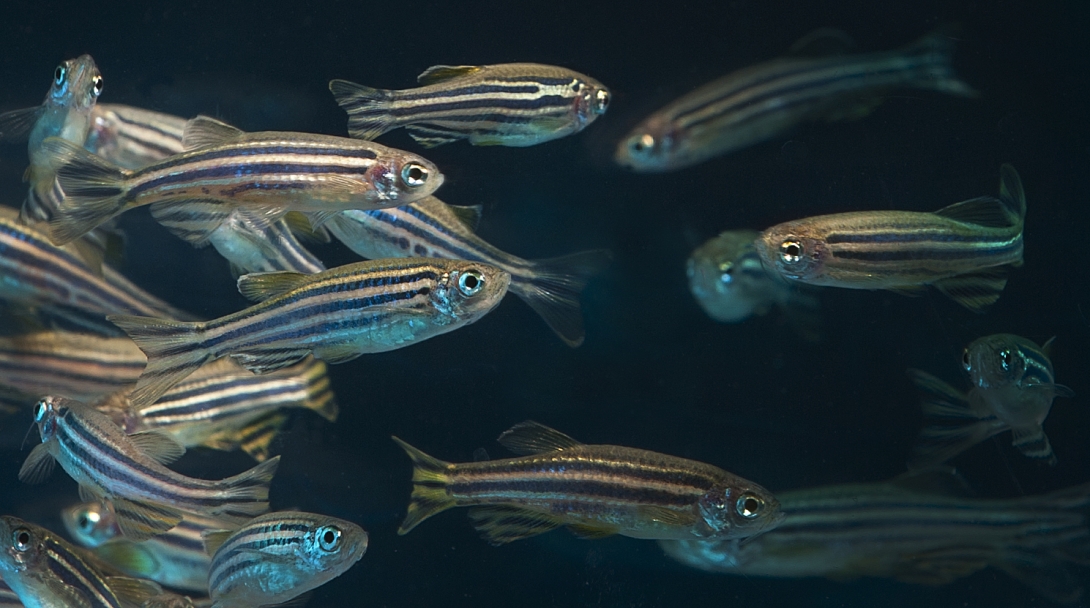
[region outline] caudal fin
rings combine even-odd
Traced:
[[[590,278],[604,270],[613,257],[608,250],[591,250],[555,258],[533,261],[531,273],[513,278],[511,289],[542,317],[552,330],[571,347],[578,347],[584,341],[584,329],[579,297]]]
[[[974,97],[978,95],[977,91],[957,77],[954,72],[952,62],[956,43],[953,27],[942,27],[917,40],[902,50],[904,58],[915,61],[919,64],[913,73],[918,74],[911,84],[918,87],[935,90],[949,94],[966,97]]]
[[[1017,222],[1018,227],[1023,225],[1026,212],[1026,202],[1024,190],[1018,172],[1009,164],[1002,164],[1000,171],[1000,178],[999,199],[1013,222]]]
[[[268,497],[270,484],[279,466],[280,456],[276,456],[239,475],[225,479],[217,484],[220,490],[225,493],[228,502],[219,507],[211,510],[212,514],[229,522],[241,524],[269,511]]]
[[[390,91],[368,87],[348,81],[336,79],[329,82],[329,88],[338,103],[349,115],[348,130],[351,137],[366,140],[371,140],[388,131],[397,127],[397,119],[390,113],[389,102],[392,96]]]
[[[455,502],[447,490],[449,472],[453,465],[430,456],[394,436],[393,440],[406,451],[413,463],[413,488],[405,519],[398,530],[398,535],[405,535],[420,523],[433,515],[455,506]]]
[[[1012,428],[1012,444],[1027,457],[1041,460],[1050,465],[1056,465],[1058,460],[1054,453],[1049,440],[1040,424],[1033,424],[1028,426]]]
[[[922,430],[908,465],[910,470],[919,470],[942,463],[989,437],[1005,430],[1006,425],[994,417],[981,418],[974,413],[965,394],[939,379],[923,371],[910,369],[906,372],[920,392],[925,426]]]
[[[126,181],[130,172],[113,165],[73,143],[56,137],[49,137],[42,144],[42,148],[49,157],[50,168],[56,172],[57,182],[64,193],[64,198],[50,224],[50,237],[55,245],[63,245],[85,234],[121,212],[125,207]]]
[[[339,408],[332,389],[327,366],[323,361],[309,357],[300,364],[304,368],[300,376],[306,384],[306,396],[303,406],[317,413],[330,422],[335,422],[339,414]]]
[[[212,354],[200,346],[201,323],[175,321],[146,317],[113,315],[106,318],[123,330],[147,356],[148,362],[129,398],[133,408],[140,408],[152,404],[173,386],[188,376],[211,358]]]

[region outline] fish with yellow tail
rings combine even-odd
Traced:
[[[885,289],[909,295],[921,294],[929,284],[973,312],[982,312],[997,301],[1007,281],[1006,268],[1021,266],[1023,258],[1023,228],[1026,209],[1025,196],[1018,173],[1008,164],[1000,169],[1000,193],[998,198],[986,196],[959,202],[934,212],[884,211],[850,212],[812,217],[780,224],[764,231],[755,244],[765,266],[789,280],[814,285],[858,289]]]
[[[433,515],[453,507],[473,507],[468,514],[485,540],[497,545],[522,539],[565,526],[581,538],[599,538],[615,534],[644,539],[705,539],[738,538],[760,534],[775,527],[783,519],[777,499],[763,487],[709,464],[639,449],[607,445],[586,445],[540,423],[525,421],[504,432],[497,441],[522,457],[458,464],[439,461],[394,436],[413,461],[413,490],[408,513],[398,532],[403,535]]]

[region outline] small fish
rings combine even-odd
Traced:
[[[526,63],[480,66],[432,66],[417,77],[421,87],[404,90],[375,89],[343,80],[331,80],[329,87],[337,102],[349,115],[349,132],[352,137],[369,140],[403,125],[411,136],[424,147],[432,147],[463,139],[474,145],[531,146],[579,132],[607,110],[611,96],[608,89],[590,77],[561,67]]]
[[[363,258],[372,259],[415,256],[480,261],[500,268],[511,275],[510,290],[530,305],[569,346],[577,347],[583,342],[584,334],[579,295],[589,279],[605,269],[611,258],[608,250],[591,250],[551,259],[525,260],[494,247],[474,233],[480,208],[450,206],[432,195],[409,205],[381,210],[343,212],[325,224],[330,232],[343,243]]]
[[[976,96],[976,92],[956,77],[951,64],[954,40],[939,30],[897,51],[852,55],[842,54],[851,45],[846,33],[825,29],[810,33],[792,47],[792,56],[759,64],[732,73],[692,91],[646,118],[619,143],[614,157],[617,164],[642,172],[660,172],[680,169],[776,137],[804,121],[856,119],[869,113],[891,89],[906,88],[927,89],[964,97]]]
[[[208,580],[208,590],[213,601],[212,608],[251,608],[282,603],[323,585],[344,573],[362,558],[368,547],[368,533],[354,523],[328,516],[299,512],[284,511],[271,513],[255,518],[236,531],[205,532],[206,551],[213,556]]]
[[[26,608],[129,608],[140,605],[147,599],[162,593],[162,589],[154,583],[122,577],[107,576],[93,563],[82,556],[79,550],[48,530],[10,516],[1,516],[0,521],[0,576],[17,595]]]
[[[787,279],[814,285],[859,289],[887,289],[910,295],[922,293],[929,284],[973,312],[982,312],[997,300],[1006,283],[1006,266],[1021,266],[1023,253],[1023,227],[1026,208],[1025,197],[1018,173],[1009,165],[1002,165],[999,199],[986,196],[959,202],[932,213],[901,211],[865,211],[818,216],[780,224],[763,232],[755,246],[765,265]]]
[[[202,534],[208,530],[221,530],[232,525],[221,520],[187,514],[179,524],[170,530],[142,542],[135,542],[124,537],[113,512],[104,503],[88,502],[75,505],[62,511],[61,517],[69,536],[82,546],[89,549],[98,558],[129,576],[151,580],[166,586],[187,591],[206,593],[211,558],[204,550]]]
[[[267,511],[269,484],[279,464],[279,457],[271,459],[237,476],[218,481],[191,478],[175,472],[164,466],[180,457],[186,449],[161,433],[149,432],[128,435],[105,415],[84,404],[59,397],[46,396],[35,407],[35,419],[43,441],[32,450],[19,473],[20,480],[32,484],[43,482],[51,473],[56,462],[79,484],[81,497],[85,501],[97,500],[109,503],[124,535],[132,540],[143,540],[171,529],[182,521],[184,513],[216,517],[239,523]]]
[[[338,409],[324,362],[308,357],[292,366],[260,375],[239,366],[233,359],[225,358],[205,364],[186,379],[178,383],[153,404],[137,408],[130,403],[131,385],[89,405],[106,414],[128,434],[156,431],[167,435],[186,448],[201,446],[222,450],[233,450],[241,447],[259,462],[268,459],[270,444],[288,418],[287,408],[305,408],[316,412],[331,422],[337,419]],[[139,352],[138,347],[126,338],[130,345]]]
[[[766,315],[773,306],[783,310],[791,324],[805,337],[816,340],[820,335],[820,320],[817,314],[818,301],[764,266],[754,246],[754,241],[760,236],[758,232],[750,230],[725,231],[695,249],[688,260],[686,269],[690,290],[697,302],[709,317],[720,323],[738,323],[754,315]]]
[[[30,333],[0,338],[0,385],[22,395],[30,395],[35,399],[52,391],[67,395],[76,400],[90,401],[132,385],[146,366],[146,356],[128,337],[106,337],[90,334],[61,331],[36,331]]]
[[[212,118],[200,116],[187,122],[184,140],[187,151],[136,170],[126,170],[109,163],[73,143],[50,137],[43,144],[66,198],[50,224],[52,240],[57,244],[69,242],[122,212],[138,206],[152,205],[152,214],[162,222],[177,214],[177,205],[199,210],[208,216],[199,229],[190,222],[189,242],[199,245],[233,213],[244,214],[255,227],[263,227],[282,218],[290,210],[309,212],[314,226],[320,226],[330,214],[346,209],[368,209],[405,204],[433,193],[443,182],[443,176],[435,165],[418,155],[355,139],[305,133],[271,132],[247,133]]]
[[[150,404],[204,363],[229,355],[252,372],[261,374],[291,365],[310,354],[331,364],[346,362],[365,354],[395,350],[471,324],[492,310],[506,294],[511,275],[487,264],[457,260],[407,258],[350,264],[312,275],[288,272],[248,274],[238,278],[240,293],[260,303],[236,313],[207,322],[186,323],[142,317],[110,316],[148,356],[149,363],[129,399],[136,408]]]
[[[1090,544],[1090,483],[1050,493],[1006,499],[973,498],[962,480],[949,469],[934,469],[908,474],[887,482],[825,486],[777,494],[786,517],[777,528],[752,539],[707,541],[693,540],[659,542],[668,555],[682,563],[703,570],[746,576],[788,578],[825,577],[842,582],[864,576],[888,578],[912,584],[943,585],[993,566],[1061,605],[1073,603],[1082,595],[1081,583],[1066,568],[1065,563],[1085,564]]]
[[[500,444],[523,457],[459,464],[440,461],[394,437],[413,461],[413,491],[407,515],[398,532],[402,536],[433,515],[453,507],[471,506],[470,517],[484,538],[495,545],[522,539],[565,526],[582,538],[598,538],[615,534],[646,539],[736,538],[760,534],[775,527],[782,518],[776,497],[760,486],[711,465],[639,449],[606,445],[586,445],[532,420],[514,426],[499,437]]]
[[[974,340],[964,351],[961,364],[972,380],[972,387],[967,394],[922,371],[911,369],[907,373],[921,392],[924,416],[929,425],[924,428],[909,465],[913,469],[923,468],[944,462],[989,437],[1008,430],[1012,431],[1013,445],[1028,457],[1040,459],[1053,466],[1057,461],[1042,425],[1048,415],[1055,397],[1073,397],[1075,392],[1065,386],[1056,384],[1049,353],[1052,339],[1040,347],[1026,339],[1012,334],[996,334]]]

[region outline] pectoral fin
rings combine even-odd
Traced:
[[[123,535],[130,540],[141,541],[170,530],[183,520],[182,515],[177,510],[157,504],[132,501],[123,498],[109,497],[107,500],[112,507],[119,527]]]

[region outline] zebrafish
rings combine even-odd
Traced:
[[[366,209],[407,204],[434,192],[444,181],[436,166],[418,155],[355,139],[305,133],[271,132],[247,133],[212,118],[201,116],[188,121],[183,141],[188,151],[136,170],[126,170],[109,163],[78,146],[58,138],[48,138],[43,144],[66,197],[50,226],[52,240],[59,245],[76,238],[118,214],[137,206],[152,205],[152,216],[179,235],[184,228],[184,238],[196,246],[208,242],[209,235],[232,214],[244,216],[257,229],[282,218],[290,210],[309,212],[311,221],[318,227],[333,213],[346,209]],[[205,214],[205,222],[193,224],[193,213]],[[184,220],[184,225],[172,228],[171,222]]]
[[[107,576],[90,560],[83,557],[79,550],[48,530],[11,516],[1,516],[0,521],[0,574],[26,608],[129,608],[142,605],[143,601],[162,593],[162,589],[154,583],[119,576]]]
[[[331,364],[346,362],[364,354],[397,349],[471,324],[492,310],[506,293],[511,278],[506,272],[482,263],[453,260],[408,258],[354,263],[311,275],[288,272],[248,274],[238,279],[240,293],[260,303],[236,313],[207,322],[184,323],[143,317],[113,316],[108,318],[128,334],[148,356],[148,364],[129,399],[136,408],[146,406],[206,362],[230,355],[245,368],[259,374],[283,368],[311,354]]]
[[[1053,368],[1049,355],[1052,339],[1040,347],[1027,339],[1009,334],[996,334],[974,340],[964,351],[961,364],[972,380],[972,387],[966,394],[924,371],[909,369],[908,374],[921,393],[923,410],[926,423],[909,464],[910,468],[924,468],[947,460],[990,437],[1008,430],[1012,431],[1013,445],[1028,457],[1041,459],[1053,466],[1057,461],[1042,425],[1048,415],[1055,397],[1073,397],[1073,390],[1056,383]]]
[[[213,556],[208,580],[208,590],[213,601],[212,608],[251,608],[282,603],[323,585],[344,573],[362,558],[368,547],[368,534],[356,524],[328,516],[300,512],[285,511],[271,513],[255,518],[236,531],[205,532],[206,551]]]
[[[755,245],[765,265],[787,279],[815,285],[860,289],[887,289],[910,295],[921,294],[929,283],[968,309],[979,313],[995,302],[1006,284],[1006,266],[1021,266],[1023,253],[1023,227],[1026,208],[1025,197],[1018,173],[1009,165],[1002,165],[999,199],[985,196],[956,203],[932,213],[900,211],[865,211],[818,216],[780,224],[765,231]]]
[[[94,400],[132,385],[146,366],[146,356],[128,337],[110,337],[62,331],[37,331],[20,335],[0,337],[0,385],[21,396],[32,396],[34,400],[52,391],[83,401]]]
[[[598,538],[615,534],[644,539],[734,538],[757,535],[775,527],[782,517],[776,497],[760,486],[711,465],[639,449],[605,445],[584,445],[557,431],[533,421],[525,421],[504,432],[497,441],[521,457],[481,462],[453,464],[435,459],[394,436],[413,461],[413,491],[406,518],[397,532],[403,536],[429,517],[453,507],[471,506],[470,517],[485,540],[495,545],[522,539],[565,526],[581,538]]]
[[[689,566],[715,572],[782,578],[823,577],[844,581],[862,576],[890,578],[910,584],[944,585],[992,566],[1000,569],[1056,603],[1073,603],[1081,596],[1081,584],[1065,568],[1067,561],[1085,565],[1090,554],[1090,527],[1087,516],[1090,499],[1090,483],[1051,493],[1010,499],[985,499],[969,497],[961,478],[948,471],[922,471],[887,482],[826,486],[778,494],[786,517],[778,527],[756,538],[739,541],[668,540],[660,543],[668,555]]]
[[[806,36],[793,47],[794,56],[762,63],[729,74],[690,92],[646,118],[619,143],[614,157],[617,163],[640,172],[661,172],[683,168],[775,137],[801,123],[820,119],[837,120],[865,117],[892,88],[926,89],[964,97],[976,96],[976,91],[956,77],[951,64],[954,40],[941,32],[929,34],[907,47],[895,51],[853,55],[840,54],[851,44],[842,32],[825,29]]]
[[[150,580],[166,586],[187,591],[206,593],[211,558],[204,550],[202,534],[208,530],[221,530],[232,525],[217,519],[187,514],[179,524],[170,530],[141,542],[134,542],[124,537],[113,513],[104,503],[88,502],[75,505],[62,511],[61,517],[69,536],[104,562],[116,568],[127,575]]]
[[[578,296],[589,279],[604,269],[612,256],[605,250],[586,251],[552,259],[526,260],[505,252],[489,244],[474,233],[480,208],[449,206],[432,195],[409,205],[381,210],[343,212],[325,224],[332,234],[357,254],[369,259],[415,256],[480,261],[500,268],[511,275],[510,291],[516,294],[535,310],[558,336],[571,346],[579,346],[585,338]]]
[[[353,137],[369,140],[403,125],[415,140],[425,147],[432,147],[462,139],[474,145],[531,146],[579,132],[607,110],[611,96],[608,89],[590,77],[561,67],[526,63],[480,66],[432,66],[417,77],[421,87],[405,90],[375,89],[343,80],[331,80],[329,87],[337,102],[349,115],[349,133]]]
[[[316,412],[331,422],[337,420],[338,410],[325,363],[309,356],[292,366],[257,376],[228,358],[207,363],[168,391],[153,404],[137,408],[130,403],[131,385],[90,404],[96,409],[106,414],[128,434],[154,430],[167,435],[186,448],[201,446],[222,450],[243,449],[260,462],[268,459],[270,444],[288,418],[287,408],[305,408]],[[140,350],[126,338],[134,350]]]
[[[43,442],[32,450],[19,473],[19,479],[30,484],[40,483],[50,475],[56,462],[79,484],[81,499],[107,502],[113,510],[123,534],[132,540],[143,540],[172,528],[182,521],[184,513],[212,516],[239,523],[267,511],[269,484],[279,464],[279,457],[271,459],[237,476],[218,481],[189,478],[163,466],[180,457],[186,450],[164,434],[151,432],[128,435],[105,415],[84,404],[60,397],[46,396],[35,406],[35,418]]]
[[[97,104],[92,112],[93,128],[83,146],[103,159],[124,169],[137,170],[185,151],[183,140],[187,120],[176,116],[122,105]],[[256,227],[237,214],[230,214],[221,226],[209,233],[208,240],[220,254],[230,262],[237,276],[249,272],[290,270],[296,272],[313,273],[325,270],[324,265],[297,240],[284,220],[278,220],[265,227]],[[172,229],[185,238],[193,230],[172,225]],[[174,221],[190,223],[198,219],[194,213],[186,220],[184,216]]]
[[[799,289],[765,267],[755,249],[754,242],[760,235],[752,230],[725,231],[693,250],[687,262],[686,270],[690,291],[699,305],[710,318],[720,323],[738,323],[754,315],[765,315],[774,307],[781,309],[791,324],[803,337],[816,340],[820,335],[817,299]]]

